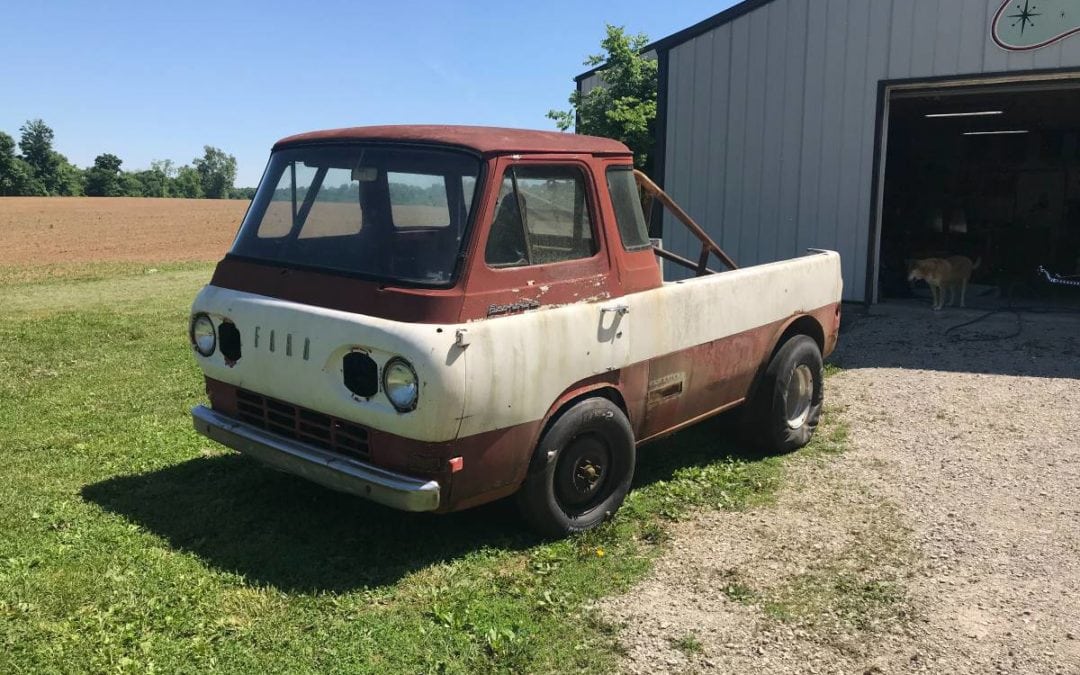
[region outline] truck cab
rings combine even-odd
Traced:
[[[630,486],[637,446],[742,404],[751,438],[775,450],[806,444],[821,412],[821,358],[835,347],[840,305],[839,257],[820,251],[793,260],[716,273],[706,263],[710,251],[723,254],[706,236],[698,263],[656,249],[648,237],[641,192],[671,201],[634,168],[631,151],[618,141],[570,134],[477,127],[393,126],[331,130],[290,137],[275,144],[267,169],[232,247],[193,304],[189,338],[205,378],[209,404],[192,411],[197,431],[272,466],[398,509],[448,512],[516,494],[524,516],[538,531],[555,536],[590,529],[617,510]],[[658,256],[694,267],[698,277],[665,284]]]

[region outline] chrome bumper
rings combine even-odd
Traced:
[[[359,496],[405,511],[433,511],[440,504],[440,486],[436,481],[416,478],[396,473],[362,462],[343,457],[306,444],[282,437],[248,425],[199,405],[191,410],[195,430],[206,437],[254,458],[269,466],[307,479],[333,489]]]

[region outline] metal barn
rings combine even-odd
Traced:
[[[1080,273],[1080,34],[1080,4],[1074,0],[748,0],[645,48],[659,60],[659,111],[655,178],[742,265],[793,257],[808,247],[837,249],[844,257],[845,300],[875,302],[880,298],[910,294],[905,265],[913,258],[962,254],[983,262],[972,281],[1001,289],[1041,265],[1067,275]],[[700,249],[682,227],[663,222],[664,247],[692,259]],[[602,83],[598,68],[575,78],[582,92]],[[669,266],[669,276],[683,271]]]

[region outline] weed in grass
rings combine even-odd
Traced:
[[[678,638],[671,639],[670,643],[677,649],[687,655],[701,654],[704,650],[703,645],[696,635],[692,633],[688,633]]]
[[[728,569],[723,575],[721,581],[722,585],[721,590],[728,599],[741,604],[749,604],[753,602],[758,598],[758,594],[751,586],[744,582],[737,569]]]
[[[902,619],[906,613],[904,592],[894,580],[869,578],[844,570],[826,568],[800,575],[774,591],[763,605],[766,614],[778,620],[813,626],[829,622],[838,622],[858,631],[871,631],[891,621]]]
[[[821,632],[853,631],[857,634],[872,633],[886,627],[902,623],[910,619],[912,610],[905,591],[901,570],[908,569],[915,556],[910,544],[910,532],[904,525],[894,506],[885,501],[872,506],[865,516],[865,527],[851,532],[853,540],[841,550],[801,574],[763,592],[763,608],[768,615],[778,620],[819,628]]]
[[[845,452],[849,445],[850,429],[847,423],[837,417],[836,409],[826,406],[824,416],[830,420],[828,424],[819,426],[818,430],[811,442],[802,452],[803,456],[818,457],[836,455]]]

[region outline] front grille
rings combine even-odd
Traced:
[[[240,421],[276,434],[350,457],[365,460],[370,459],[368,432],[365,428],[349,422],[242,389],[236,389],[237,417]]]

